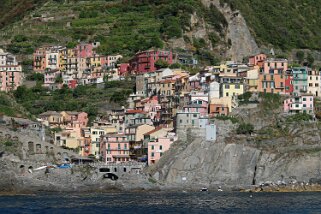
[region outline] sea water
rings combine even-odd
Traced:
[[[287,213],[291,214],[300,213],[321,213],[321,193],[250,193],[228,192],[135,192],[133,193],[75,194],[55,193],[43,193],[34,195],[0,196],[0,213],[76,213],[167,213],[256,213]]]

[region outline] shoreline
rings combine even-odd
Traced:
[[[37,196],[43,194],[54,194],[58,193],[73,194],[97,194],[120,193],[147,193],[151,192],[164,193],[172,193],[170,192],[176,193],[180,192],[189,193],[196,193],[201,191],[199,190],[190,188],[173,188],[169,187],[161,188],[158,187],[146,189],[142,188],[124,189],[110,189],[102,190],[96,189],[91,191],[65,190],[66,191],[60,190],[42,190],[40,189],[36,190],[8,191],[0,192],[0,197],[9,196]],[[223,191],[221,193],[227,192],[228,193],[236,192],[243,193],[292,193],[321,192],[321,185],[317,184],[312,184],[308,185],[303,186],[301,185],[281,186],[283,187],[277,186],[258,187],[246,188],[237,188],[229,186],[222,186]],[[219,192],[217,189],[212,188],[208,188],[208,193]]]

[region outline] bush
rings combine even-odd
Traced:
[[[239,134],[250,134],[254,132],[254,126],[251,124],[247,123],[243,123],[239,125],[236,131],[238,135]]]
[[[219,120],[229,120],[234,124],[239,122],[239,120],[237,118],[229,116],[221,115],[217,115],[215,118]]]
[[[290,122],[295,122],[308,121],[312,120],[312,116],[310,114],[304,113],[299,113],[292,115],[286,118],[286,121],[292,123]]]
[[[14,143],[11,141],[5,141],[4,144],[6,147],[10,147],[13,146]]]

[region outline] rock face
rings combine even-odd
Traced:
[[[281,155],[264,151],[247,146],[236,144],[229,144],[194,140],[188,147],[172,160],[162,164],[159,168],[160,169],[156,174],[160,180],[166,184],[175,186],[186,185],[191,187],[196,186],[213,186],[217,185],[244,186],[256,185],[267,182],[289,181],[292,179],[308,182],[310,179],[321,178],[321,158],[320,153],[295,157],[289,154]]]
[[[230,39],[231,44],[230,48],[227,52],[227,57],[235,61],[242,62],[243,58],[252,55],[259,53],[260,51],[256,43],[254,38],[251,34],[245,20],[239,11],[233,11],[227,6],[221,7],[219,0],[202,0],[203,4],[208,7],[212,4],[216,6],[225,17],[228,23],[228,28],[226,37],[227,43]]]
[[[199,188],[203,186],[210,187],[214,187],[219,185],[236,186],[244,186],[259,185],[263,183],[278,183],[282,182],[289,183],[294,180],[308,182],[311,180],[320,180],[321,176],[321,157],[320,134],[316,123],[312,122],[304,124],[296,124],[288,125],[288,135],[274,137],[274,133],[270,133],[270,138],[266,139],[262,141],[258,141],[258,136],[241,136],[236,134],[231,123],[216,121],[218,129],[218,137],[216,142],[206,141],[198,136],[196,137],[190,136],[186,138],[186,141],[176,142],[172,151],[165,153],[163,157],[156,166],[150,169],[152,175],[166,185],[195,188]],[[225,130],[220,135],[220,130]]]

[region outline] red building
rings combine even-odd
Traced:
[[[126,76],[128,73],[130,69],[130,64],[128,63],[121,63],[119,67],[118,74],[120,76]]]
[[[73,89],[75,89],[78,85],[78,84],[77,80],[69,80],[68,83],[68,88]]]
[[[162,60],[166,61],[168,64],[172,64],[173,58],[172,53],[171,51],[155,50],[149,50],[147,51],[137,52],[134,58],[130,60],[130,71],[133,73],[144,73],[156,71],[157,69],[155,66],[155,62],[156,62],[161,59]]]
[[[294,94],[293,93],[294,88],[293,85],[293,76],[291,71],[286,71],[285,78],[285,94],[290,95]]]

